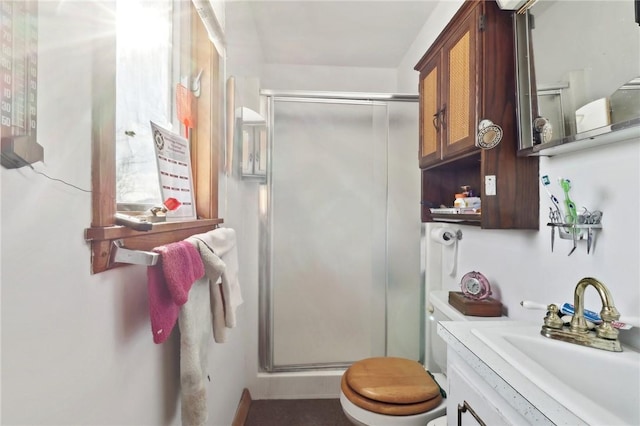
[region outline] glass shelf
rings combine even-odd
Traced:
[[[640,139],[640,117],[592,130],[561,139],[551,141],[543,144],[535,145],[529,155],[536,156],[552,156],[586,149],[634,139]]]
[[[461,214],[442,213],[430,213],[433,221],[443,222],[447,222],[464,224],[481,225],[481,218],[482,218],[480,213],[465,213]]]

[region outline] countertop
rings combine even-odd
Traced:
[[[539,326],[539,324],[521,321],[488,321],[476,322],[442,321],[438,323],[438,333],[449,346],[453,350],[459,355],[503,398],[531,423],[540,424],[575,425],[586,423],[583,421],[533,383],[523,374],[507,362],[498,354],[472,333],[472,329],[485,328],[508,327]]]

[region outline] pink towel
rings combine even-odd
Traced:
[[[154,248],[153,251],[161,254],[158,264],[147,268],[149,303],[149,309],[154,343],[162,343],[167,340],[177,320],[181,306],[187,302],[189,291],[194,282],[204,276],[204,267],[199,254],[193,245],[183,241]]]

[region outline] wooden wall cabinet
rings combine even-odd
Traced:
[[[439,47],[431,50],[417,66],[420,70],[419,92],[423,101],[421,114],[423,126],[421,134],[420,155],[420,166],[425,167],[462,153],[469,152],[475,149],[475,124],[477,120],[476,99],[478,95],[477,72],[477,64],[480,58],[477,42],[478,38],[477,28],[480,23],[480,7],[465,10],[457,20],[457,24]]]
[[[500,10],[494,1],[467,0],[415,67],[419,71],[420,117],[419,165],[422,170],[422,220],[461,220],[490,229],[539,229],[539,215],[538,158],[518,157],[517,103],[513,22],[513,12]],[[482,198],[482,215],[432,215],[429,207],[452,206],[455,193],[459,192],[462,185],[470,185]],[[480,149],[476,145],[479,122],[484,119],[489,119],[503,130],[503,140],[493,149]],[[495,177],[496,195],[486,194],[484,181],[486,176]]]

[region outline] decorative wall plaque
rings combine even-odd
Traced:
[[[0,3],[0,129],[2,164],[5,168],[18,168],[34,162],[43,160],[43,148],[37,142],[37,92],[38,58],[37,53],[38,39],[37,0],[24,0],[22,1],[4,1]]]

